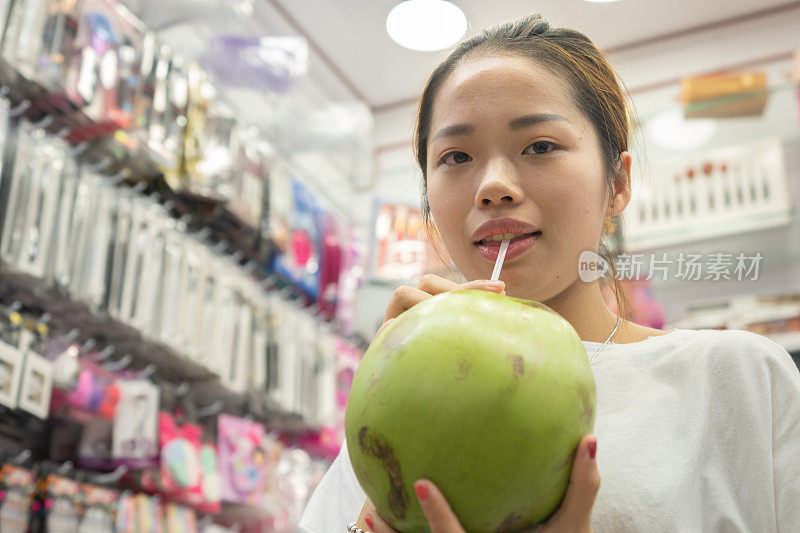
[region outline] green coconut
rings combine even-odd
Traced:
[[[573,459],[580,440],[595,429],[595,383],[585,349],[571,324],[543,304],[478,290],[462,290],[439,294],[416,305],[388,325],[368,348],[356,372],[346,410],[346,441],[355,476],[384,521],[402,533],[429,532],[426,520],[414,492],[415,479],[428,478],[440,488],[465,529],[470,532],[519,531],[543,522],[558,508],[568,485]]]

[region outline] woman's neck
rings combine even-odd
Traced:
[[[607,306],[603,298],[598,282],[585,283],[579,279],[568,288],[549,300],[542,302],[557,312],[571,324],[578,334],[582,341],[604,342],[614,329],[618,318]],[[615,340],[621,335],[622,324],[615,335]]]
[[[577,280],[571,286],[553,298],[542,302],[565,318],[574,328],[582,341],[605,342],[614,330],[617,322],[617,315],[608,308],[603,298],[598,281],[587,283]],[[665,331],[639,325],[633,322],[622,319],[619,327],[613,337],[612,341],[619,344],[638,342],[653,336],[664,335]]]

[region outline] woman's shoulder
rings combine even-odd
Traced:
[[[677,328],[666,330],[639,327],[630,331],[627,337],[628,342],[612,342],[607,349],[619,354],[645,354],[650,357],[657,357],[662,360],[668,360],[699,363],[706,362],[728,366],[735,365],[750,365],[761,362],[778,360],[781,364],[794,363],[784,347],[771,339],[749,331],[737,329],[718,330],[714,329],[687,329]],[[588,351],[599,349],[600,343],[583,342]]]
[[[770,338],[747,330],[737,329],[698,329],[694,330],[684,329],[673,330],[684,333],[684,338],[691,342],[708,346],[710,348],[743,352],[752,351],[760,353],[775,353],[786,352],[784,347]]]
[[[652,336],[648,340],[652,349],[658,349],[661,343],[665,349],[685,354],[691,357],[699,357],[715,365],[751,367],[776,364],[796,370],[793,360],[784,347],[770,338],[750,331],[738,329],[674,329],[661,336]]]

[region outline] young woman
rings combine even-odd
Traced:
[[[556,532],[618,531],[800,531],[800,374],[784,348],[766,338],[744,331],[687,330],[659,331],[622,320],[605,306],[598,281],[582,282],[577,268],[581,251],[598,251],[609,218],[622,213],[632,195],[625,96],[606,58],[584,34],[551,26],[537,15],[497,26],[462,44],[434,70],[420,99],[414,150],[424,177],[423,207],[435,224],[452,259],[469,282],[460,286],[436,276],[426,276],[416,288],[402,287],[394,292],[386,312],[386,322],[433,294],[460,288],[478,288],[543,302],[568,319],[584,342],[596,380],[597,404],[595,431],[579,443],[566,496],[558,510],[539,530]],[[393,531],[377,514],[355,478],[345,445],[311,498],[300,524],[301,532],[328,533],[361,530],[383,533]],[[414,486],[433,533],[463,532],[446,499],[429,480],[419,480]],[[499,283],[488,282],[500,244],[491,236],[514,233]]]

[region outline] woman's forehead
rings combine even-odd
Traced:
[[[444,81],[437,93],[433,108],[432,125],[444,122],[487,119],[504,121],[520,115],[536,112],[558,114],[571,119],[580,114],[570,96],[569,84],[565,79],[533,60],[517,56],[493,55],[464,59]]]

